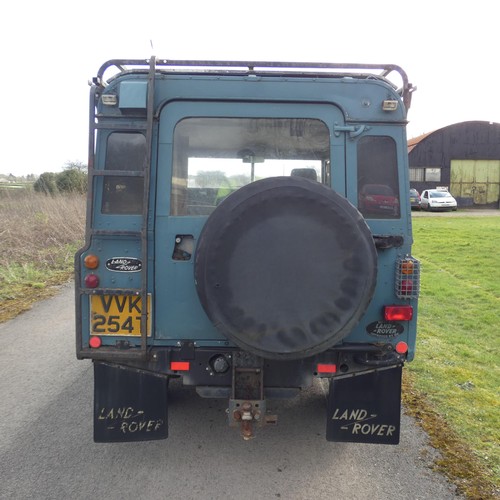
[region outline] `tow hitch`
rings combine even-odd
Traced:
[[[242,436],[246,441],[255,437],[254,428],[263,426],[267,423],[276,423],[276,416],[266,416],[266,402],[264,396],[263,371],[263,359],[247,352],[235,352],[233,358],[231,398],[229,402],[228,415],[229,425],[233,427],[239,426]]]

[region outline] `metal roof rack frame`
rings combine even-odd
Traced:
[[[408,80],[407,74],[400,66],[392,64],[327,63],[287,62],[255,61],[221,61],[191,60],[177,60],[159,59],[153,57],[149,59],[113,59],[106,62],[99,68],[97,76],[93,78],[92,84],[103,87],[116,78],[127,73],[150,73],[152,60],[156,72],[167,74],[209,74],[224,75],[231,74],[244,75],[267,76],[304,77],[327,78],[343,78],[347,77],[382,80],[391,85],[400,95],[407,110],[410,108],[412,92],[417,89]],[[392,74],[397,74],[401,81],[401,86],[397,85],[388,78]],[[105,73],[113,69],[117,70],[108,79],[104,78]]]

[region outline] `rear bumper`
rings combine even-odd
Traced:
[[[205,397],[226,397],[232,382],[232,366],[235,353],[242,352],[237,348],[195,348],[192,342],[185,342],[179,347],[166,347],[152,348],[142,357],[140,349],[128,349],[128,357],[123,357],[124,353],[113,353],[110,348],[102,348],[98,350],[92,350],[92,354],[100,353],[98,357],[92,356],[97,361],[109,362],[126,368],[135,369],[166,377],[182,377],[184,385],[199,387],[198,393]],[[405,362],[405,356],[396,353],[391,344],[365,344],[344,344],[308,358],[293,360],[277,360],[263,359],[264,385],[269,397],[285,397],[294,393],[285,389],[302,389],[310,386],[315,378],[343,378],[384,369],[388,366],[400,365]]]

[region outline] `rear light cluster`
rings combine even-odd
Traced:
[[[86,274],[83,280],[85,287],[90,288],[97,288],[99,285],[99,279],[98,275],[92,272],[94,270],[98,268],[99,264],[99,258],[93,254],[89,254],[85,256],[83,261],[84,267],[90,272]],[[92,335],[89,340],[89,346],[94,349],[99,349],[102,345],[102,339],[98,336],[94,336]]]
[[[84,267],[90,271],[97,269],[99,265],[99,259],[96,255],[90,254],[84,258]],[[98,275],[91,272],[90,274],[86,274],[84,278],[84,283],[87,288],[97,288],[99,285],[99,279]]]
[[[403,299],[417,298],[420,290],[420,262],[409,255],[396,261],[396,278],[395,282],[396,294],[397,297]]]

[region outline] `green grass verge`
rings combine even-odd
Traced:
[[[70,245],[66,244],[58,248],[53,248],[51,252],[52,263],[48,264],[43,261],[23,263],[9,263],[0,267],[0,322],[8,320],[29,309],[34,302],[52,295],[56,292],[55,287],[73,278],[74,272],[74,265],[73,256],[77,248],[78,244]]]
[[[477,459],[495,485],[500,486],[500,399],[499,395],[500,379],[499,359],[500,263],[500,217],[421,217],[413,219],[414,239],[413,255],[420,259],[422,264],[422,287],[419,308],[416,360],[408,365],[409,376],[415,388],[447,423],[451,431],[471,449],[474,457],[463,457],[465,462]],[[447,446],[446,437],[441,436],[440,449]]]
[[[68,280],[73,273],[75,251],[83,239],[85,211],[85,195],[67,195],[49,196],[26,189],[0,189],[0,321],[4,321],[29,308],[34,301],[51,295],[54,291],[53,286]]]

